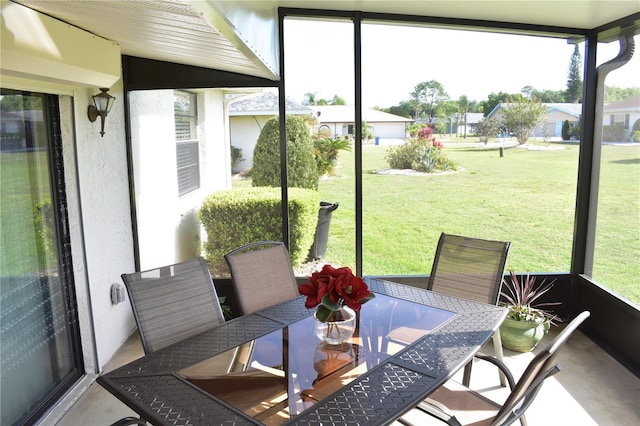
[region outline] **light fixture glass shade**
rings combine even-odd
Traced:
[[[100,132],[101,136],[104,136],[104,122],[114,103],[115,98],[107,93],[109,89],[107,88],[100,88],[101,93],[92,96],[92,98],[94,105],[88,105],[88,117],[91,122],[94,122],[98,116],[101,118],[101,130]]]
[[[102,112],[109,113],[113,105],[115,98],[107,93],[108,88],[100,88],[101,92],[102,93],[92,96],[95,107],[98,111],[98,112]]]

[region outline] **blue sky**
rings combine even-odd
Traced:
[[[419,82],[434,80],[440,82],[453,100],[464,94],[471,100],[483,100],[492,92],[519,93],[524,86],[530,85],[537,89],[565,90],[570,60],[574,47],[561,39],[388,25],[370,24],[363,27],[363,99],[365,106],[389,107],[410,98],[410,94]],[[320,98],[331,98],[335,95],[343,97],[349,104],[353,103],[353,31],[350,23],[332,23],[317,21],[287,20],[285,26],[287,96],[301,102],[305,92],[315,92]],[[610,74],[605,84],[621,87],[640,87],[640,54],[636,54],[628,66]],[[599,63],[614,57],[618,50],[617,43],[601,47]]]

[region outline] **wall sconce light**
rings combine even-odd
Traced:
[[[115,98],[107,93],[110,88],[100,88],[101,93],[92,96],[93,101],[94,105],[88,105],[88,117],[91,122],[94,122],[99,115],[101,119],[101,129],[100,133],[102,138],[105,134],[104,129],[104,122],[113,105]]]

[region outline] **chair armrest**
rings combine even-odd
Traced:
[[[499,370],[503,372],[503,373],[507,379],[510,388],[512,391],[515,387],[515,381],[513,375],[505,363],[501,361],[494,356],[493,356],[478,352],[475,356],[477,358],[491,363],[496,366]]]
[[[147,425],[147,422],[141,418],[140,419],[133,417],[125,417],[111,424],[111,426],[130,426],[134,425],[145,426]]]
[[[416,408],[426,413],[451,426],[462,426],[458,419],[455,416],[445,405],[431,398],[427,398],[420,402]]]

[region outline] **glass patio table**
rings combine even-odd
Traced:
[[[369,287],[377,296],[364,305],[358,316],[355,336],[340,345],[331,345],[321,342],[314,332],[313,310],[305,309],[303,296],[227,322],[198,335],[148,355],[98,378],[99,383],[149,422],[158,425],[265,424],[354,424],[373,425],[390,423],[426,397],[465,365],[498,328],[506,316],[507,309],[440,294],[379,279],[367,279]]]

